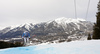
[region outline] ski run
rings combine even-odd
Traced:
[[[100,40],[87,40],[83,41],[76,41],[70,42],[56,43],[49,44],[47,43],[43,43],[38,45],[34,45],[23,47],[12,48],[2,49],[0,50],[0,54],[100,54]]]

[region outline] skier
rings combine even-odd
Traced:
[[[28,31],[25,31],[22,35],[23,40],[24,38],[24,45],[30,44],[29,43],[30,35]]]

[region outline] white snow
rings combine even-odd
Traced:
[[[75,23],[79,23],[81,21],[86,21],[86,20],[79,18],[75,19],[71,18],[60,17],[62,18],[55,19],[55,21],[59,24],[65,23],[63,24],[74,22]]]
[[[76,23],[74,24],[76,24],[78,29],[80,30],[80,26]]]
[[[19,26],[20,25],[13,25],[12,27],[11,25],[11,30]]]
[[[11,38],[11,40],[16,40],[21,39],[23,38]]]
[[[25,24],[25,28],[27,28],[30,32],[30,28],[29,30],[30,26],[31,25]]]
[[[47,25],[52,22],[53,22],[53,21],[57,23],[58,24],[55,24],[53,25],[59,27],[59,25],[63,27],[64,29],[68,27],[67,26],[63,26],[70,23],[72,23],[76,24],[77,28],[80,29],[80,25],[78,25],[82,22],[80,21],[87,21],[85,19],[79,18],[75,19],[73,18],[69,18],[62,17],[58,18],[54,20],[47,22]]]
[[[79,18],[76,19],[72,18],[61,17],[59,18],[58,18],[54,20],[48,21],[47,24],[51,23],[53,21],[57,22],[59,24],[64,24],[73,22],[74,23],[79,23],[81,21],[87,21],[85,19]]]
[[[9,48],[5,50],[4,49],[2,50],[1,48],[0,53],[1,54],[100,54],[100,40],[93,40],[89,41],[85,40],[87,41],[78,41],[74,42],[76,41],[72,42],[68,42],[53,44],[49,44],[45,43],[47,44],[44,43],[39,45],[24,47],[10,48]]]

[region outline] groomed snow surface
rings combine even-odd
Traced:
[[[69,42],[59,43],[55,44],[57,43],[51,44],[43,44],[32,46],[24,47],[10,48],[6,49],[2,49],[0,50],[0,54],[100,54],[100,40],[91,40],[89,41],[79,41]]]

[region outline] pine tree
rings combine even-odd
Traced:
[[[91,36],[89,32],[87,40],[91,40]]]
[[[95,24],[94,23],[93,32],[93,39],[100,39],[100,1],[99,1],[98,5],[97,9],[98,7],[98,12],[96,16],[97,20]]]

